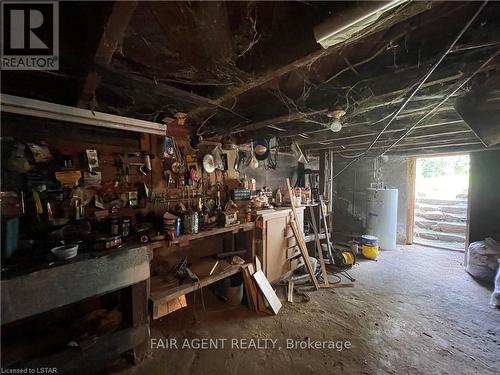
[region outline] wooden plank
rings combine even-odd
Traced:
[[[204,231],[197,233],[182,235],[171,242],[175,244],[178,243],[187,242],[200,239],[225,233],[237,233],[241,230],[242,231],[252,231],[255,227],[255,222],[249,222],[247,223],[242,223],[238,225],[229,227],[224,227],[216,228]]]
[[[97,49],[94,56],[94,62],[105,66],[109,65],[115,52],[122,41],[128,25],[137,6],[137,1],[118,1],[113,4],[113,8],[104,27]],[[81,108],[87,107],[93,98],[96,90],[100,83],[101,77],[94,71],[88,73],[85,79],[77,106]]]
[[[323,224],[325,231],[326,242],[328,251],[329,260],[333,262],[332,249],[332,245],[330,239],[329,227],[327,223],[325,213],[323,209],[323,201],[321,197],[319,206],[320,214]]]
[[[328,275],[327,273],[323,255],[323,252],[319,238],[319,234],[317,229],[316,220],[315,216],[314,209],[311,205],[309,208],[313,229],[316,247],[322,272],[324,282],[324,286],[328,286],[329,284]]]
[[[409,157],[407,164],[407,183],[408,187],[407,196],[407,202],[406,235],[406,244],[410,245],[413,243],[414,231],[414,224],[415,202],[416,175],[416,157]]]
[[[288,302],[293,303],[293,299],[294,283],[292,280],[289,280],[288,284],[287,293],[287,300]]]
[[[257,293],[257,311],[264,311],[267,309],[267,305],[262,294],[261,293]],[[264,270],[262,264],[258,256],[255,256],[254,260],[255,262],[255,272],[261,271],[265,271],[266,274],[269,267],[268,261],[266,255],[266,267]]]
[[[258,292],[257,287],[253,278],[253,275],[255,272],[253,265],[249,264],[248,266],[243,269],[243,273],[247,295],[252,311],[258,311],[258,297],[259,293]]]
[[[249,274],[247,267],[242,272],[244,284],[245,286],[245,291],[249,309],[252,311],[255,311],[254,301],[250,291],[250,284],[249,286],[250,281],[249,277],[251,277]]]
[[[253,277],[262,293],[269,304],[275,316],[279,311],[282,306],[280,301],[269,282],[261,270],[254,273]]]
[[[255,256],[255,269],[257,273],[258,271],[262,270],[262,264],[259,258],[257,257],[259,256]]]
[[[179,297],[163,303],[155,303],[153,307],[152,316],[153,319],[157,319],[172,313],[182,308],[187,307],[187,303],[185,295],[182,295]]]
[[[319,284],[315,276],[314,271],[310,262],[309,256],[302,231],[297,225],[297,219],[298,217],[293,196],[293,192],[291,187],[289,178],[287,178],[286,181],[292,208],[293,217],[291,221],[290,220],[290,225],[298,243],[299,248],[302,254],[307,271],[309,274],[315,288],[319,290]]]
[[[301,250],[302,257],[303,257],[307,272],[308,272],[310,277],[313,284],[316,289],[319,289],[319,284],[315,276],[315,275],[314,271],[310,262],[309,255],[307,251],[307,248],[304,242],[300,240],[301,233],[298,228],[296,222],[292,220],[290,224],[292,229],[292,230],[297,238],[298,242],[299,249]]]

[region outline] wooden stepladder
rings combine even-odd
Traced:
[[[309,256],[303,233],[297,224],[297,214],[295,205],[293,192],[291,187],[289,179],[287,177],[286,181],[292,208],[292,216],[289,224],[298,246],[308,273],[315,288],[319,290],[320,286],[316,278],[314,269],[312,267]],[[322,271],[324,267],[324,261],[322,262],[322,255],[320,258],[320,263],[322,263]],[[323,273],[326,274],[326,268]],[[326,276],[325,280],[328,280],[328,277]]]
[[[324,255],[322,246],[320,240],[320,235],[316,221],[314,210],[312,206],[310,206],[309,209],[311,220],[311,222],[314,234],[316,249],[318,256],[323,277],[324,283],[323,287],[329,287],[329,283],[328,276],[326,269]],[[327,241],[327,258],[330,264],[333,264],[333,259],[330,246],[328,229],[324,215],[323,208],[323,203],[321,199],[319,205],[320,220],[323,220],[323,224],[325,227],[325,234]]]

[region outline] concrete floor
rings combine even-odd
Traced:
[[[184,338],[214,338],[277,339],[276,349],[232,349],[228,339],[224,349],[200,350],[176,349],[153,349],[150,358],[138,366],[124,370],[121,374],[256,374],[312,374],[316,373],[375,374],[498,374],[500,367],[500,310],[488,306],[491,291],[475,282],[462,268],[463,253],[416,246],[407,246],[395,251],[383,252],[377,261],[362,261],[351,273],[357,279],[354,288],[339,288],[309,293],[310,302],[303,302],[297,294],[293,304],[283,302],[283,307],[277,316],[261,316],[251,313],[242,306],[230,309],[207,297],[211,292],[205,291],[206,313],[200,307],[179,311],[152,324],[152,338],[176,338],[179,346]],[[351,341],[352,348],[339,351],[335,349],[286,349],[287,338],[298,340]]]

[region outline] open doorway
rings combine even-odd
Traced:
[[[421,157],[416,159],[415,188],[415,201],[414,222],[413,241],[419,244],[448,249],[465,251],[466,242],[469,175],[469,154],[461,155],[430,157]]]

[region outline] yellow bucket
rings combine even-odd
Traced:
[[[379,254],[379,250],[378,245],[374,246],[363,244],[362,247],[362,253],[365,258],[372,259],[372,260],[376,259]]]

